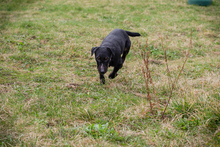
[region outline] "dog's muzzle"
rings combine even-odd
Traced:
[[[103,64],[101,64],[100,69],[100,73],[103,74],[106,72]]]

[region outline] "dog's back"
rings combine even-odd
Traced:
[[[105,38],[102,43],[101,46],[104,45],[105,45],[106,42],[111,42],[111,43],[115,42],[129,39],[128,35],[129,36],[133,37],[137,36],[141,36],[139,33],[126,31],[121,29],[116,29],[112,31],[105,37]]]
[[[111,49],[113,47],[117,48],[120,47],[121,49],[125,47],[124,46],[126,42],[129,38],[127,34],[124,30],[118,29],[116,29],[114,30],[107,35],[102,42],[100,46],[103,47],[101,46],[109,47],[110,45]]]
[[[109,45],[112,49],[113,46],[116,48],[120,47],[121,51],[119,52],[122,54],[125,47],[126,43],[130,42],[129,36],[133,37],[138,36],[142,36],[139,33],[131,32],[120,29],[116,29],[112,31],[104,38],[104,39],[101,44],[100,47],[109,47]]]

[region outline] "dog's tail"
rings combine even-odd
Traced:
[[[138,36],[142,36],[138,33],[134,32],[125,31],[129,36],[133,37]]]

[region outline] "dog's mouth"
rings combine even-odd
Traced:
[[[106,73],[107,72],[100,72],[101,75],[102,73],[102,75]]]
[[[105,71],[98,69],[98,70],[100,74],[104,74],[108,71],[107,70],[103,70]]]

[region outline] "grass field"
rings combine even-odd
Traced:
[[[5,0],[0,0],[0,146],[104,146],[108,147],[113,146],[220,146],[220,1],[213,0],[213,6],[203,7],[192,5],[187,5],[187,0],[129,0],[125,1],[117,0]],[[114,80],[106,79],[106,85],[100,85],[95,59],[91,55],[91,47],[99,46],[104,37],[115,28],[119,28],[140,33],[141,37],[131,38],[132,47],[123,67],[119,72]],[[161,38],[163,38],[163,43],[167,48],[168,62],[172,81],[182,65],[189,47],[191,28],[192,32],[192,48],[184,69],[177,83],[163,120],[160,113],[151,115],[146,87],[142,71],[143,62],[141,56],[141,51],[145,49],[145,43],[147,39],[151,53],[150,58],[153,62],[149,66],[160,103],[160,111],[163,111],[170,91]],[[112,71],[111,67],[106,76]]]

